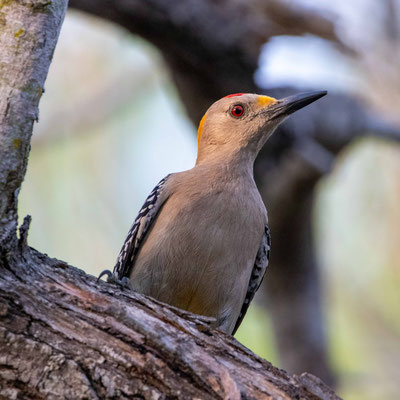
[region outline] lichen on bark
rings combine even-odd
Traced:
[[[43,1],[25,1],[3,0],[0,3],[1,16],[0,21],[0,124],[0,242],[5,243],[5,239],[16,235],[17,221],[17,203],[18,193],[25,174],[30,147],[30,142],[33,124],[38,118],[38,105],[67,6],[67,0]]]

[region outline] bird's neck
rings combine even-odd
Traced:
[[[254,162],[256,155],[254,152],[249,149],[240,149],[224,148],[220,146],[214,148],[208,145],[207,149],[199,148],[199,150],[196,162],[196,167],[206,167],[218,170],[222,168],[227,171],[230,171],[230,175],[234,175],[237,174],[242,176],[247,175],[253,177]]]

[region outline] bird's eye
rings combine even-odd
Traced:
[[[238,117],[242,116],[244,112],[244,110],[243,106],[239,105],[236,105],[232,107],[231,112],[232,116],[237,118]]]

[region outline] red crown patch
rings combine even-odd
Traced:
[[[228,98],[237,96],[241,96],[245,94],[246,93],[234,93],[236,94],[231,94],[224,97],[224,98]]]

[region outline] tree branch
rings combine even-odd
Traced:
[[[17,224],[17,196],[26,170],[33,124],[38,118],[38,104],[43,91],[44,84],[66,10],[67,0],[38,0],[34,1],[26,0],[2,2],[0,18],[0,121],[0,244],[4,244],[9,238],[15,236]]]
[[[122,291],[116,286],[100,281],[82,271],[30,249],[21,241],[20,250],[11,254],[1,250],[0,255],[0,345],[3,350],[0,357],[0,397],[40,399],[46,398],[103,399],[113,398],[126,399],[136,397],[151,399],[158,398],[247,399],[339,399],[332,391],[317,378],[309,374],[291,376],[250,352],[233,338],[210,328],[208,319],[190,314],[130,291]]]
[[[165,0],[150,0],[145,2],[138,0],[116,0],[111,2],[107,0],[70,0],[69,6],[116,23],[133,33],[141,36],[156,46],[162,53],[170,68],[171,74],[191,119],[197,124],[210,104],[228,93],[243,92],[255,92],[257,88],[253,80],[253,75],[256,70],[261,46],[273,36],[283,34],[301,35],[307,33],[319,35],[343,47],[343,45],[335,34],[333,23],[326,18],[314,13],[301,10],[277,1],[269,2],[254,0],[210,1],[177,0],[172,3]],[[295,19],[298,23],[292,24]]]

